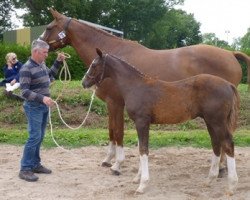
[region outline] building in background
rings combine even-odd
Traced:
[[[29,27],[15,30],[7,31],[3,33],[3,42],[8,43],[14,43],[22,45],[30,45],[33,40],[38,38],[45,30],[46,29],[46,25],[42,25],[44,26],[40,26],[28,28]],[[80,22],[85,23],[89,25],[106,31],[110,33],[119,37],[123,37],[123,32],[115,29],[110,28],[100,25],[89,22],[83,20],[79,20]]]

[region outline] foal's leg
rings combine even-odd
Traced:
[[[238,178],[236,170],[236,164],[234,154],[234,144],[232,140],[232,136],[230,132],[229,131],[222,145],[222,147],[224,150],[226,154],[227,161],[228,175],[228,194],[231,195],[233,194],[237,187],[238,182]]]
[[[227,160],[228,176],[228,191],[229,195],[233,194],[237,186],[238,180],[234,155],[234,144],[232,139],[232,135],[229,130],[228,130],[226,125],[225,125],[218,128],[212,128],[208,126],[208,129],[211,137],[214,154],[212,161],[212,165],[210,170],[208,179],[208,183],[211,183],[217,176],[219,172],[219,165],[221,149],[225,152]]]
[[[137,175],[134,177],[133,182],[134,183],[139,183],[140,182],[141,174],[141,168],[142,170],[141,166],[141,162],[139,160],[139,167]],[[139,146],[139,141],[138,143],[138,148]]]
[[[225,177],[227,171],[226,160],[226,156],[224,151],[222,147],[221,151],[221,155],[219,169],[219,173],[218,177],[220,178]]]
[[[140,119],[136,121],[136,127],[139,140],[139,144],[140,160],[140,165],[137,176],[133,179],[135,180],[135,179],[140,180],[140,182],[139,186],[136,191],[136,193],[144,193],[147,186],[148,186],[149,176],[148,157],[148,149],[149,131],[149,123],[148,123],[144,121],[149,121],[144,119]],[[141,179],[139,179],[139,175],[141,175],[140,178]]]
[[[212,181],[216,179],[219,173],[219,166],[220,160],[220,156],[216,156],[213,152],[211,165],[208,177],[206,184],[209,185],[213,182]]]
[[[206,184],[207,186],[211,184],[213,180],[215,180],[218,176],[219,172],[219,168],[221,156],[221,143],[223,136],[223,128],[222,130],[220,126],[213,125],[212,127],[205,119],[206,125],[207,123],[207,128],[211,138],[212,147],[213,151],[211,165],[207,181],[206,180]]]

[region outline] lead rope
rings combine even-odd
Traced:
[[[80,128],[86,121],[86,119],[87,119],[91,109],[95,94],[96,89],[94,89],[91,97],[91,101],[86,115],[82,123],[77,127],[72,127],[68,125],[62,117],[60,109],[58,104],[55,100],[54,103],[56,104],[59,115],[60,118],[65,125],[69,128],[73,130],[76,130]],[[51,109],[49,106],[49,118],[50,130],[52,139],[56,145],[56,146],[65,151],[69,151],[58,144],[54,137],[53,131],[53,127],[51,117]]]
[[[59,101],[58,100],[62,95],[62,94],[65,89],[66,84],[68,84],[71,80],[71,74],[69,70],[68,64],[67,64],[66,60],[63,60],[63,65],[60,71],[59,76],[59,80],[63,85],[61,92],[59,93],[55,101]],[[71,58],[71,57],[68,53],[64,53],[65,57],[67,58]],[[62,81],[62,76],[64,73],[64,78]]]
[[[61,92],[58,96],[54,102],[56,105],[59,116],[61,120],[64,124],[65,125],[69,128],[73,130],[76,130],[83,126],[87,119],[91,109],[95,94],[96,90],[96,88],[93,89],[93,94],[92,92],[90,104],[86,115],[82,123],[77,127],[72,127],[68,125],[62,117],[59,105],[58,105],[57,101],[62,94],[62,93],[65,88],[65,83],[70,81],[71,79],[71,75],[69,69],[69,68],[66,61],[64,59],[63,64],[63,66],[60,72],[59,77],[60,82],[63,84],[63,88]],[[67,150],[58,144],[54,137],[53,131],[53,127],[51,117],[51,109],[49,106],[49,118],[50,130],[52,139],[56,145],[58,147],[65,151],[69,151]],[[71,56],[68,54],[64,53],[66,56],[66,58],[70,58]],[[64,79],[62,82],[62,72],[64,72]]]

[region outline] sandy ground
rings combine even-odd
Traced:
[[[132,183],[132,179],[136,175],[138,166],[138,153],[137,148],[125,148],[126,160],[122,168],[122,174],[118,176],[111,175],[110,169],[99,166],[106,153],[107,147],[85,147],[68,151],[64,151],[59,148],[55,148],[48,150],[42,149],[42,154],[43,164],[53,170],[53,173],[49,175],[39,175],[39,181],[35,183],[26,182],[18,178],[19,162],[22,152],[22,147],[6,145],[0,145],[0,199],[7,200],[21,199],[30,200],[58,200],[89,200],[93,199],[116,200],[142,200],[166,200],[225,200],[229,199],[238,200],[250,200],[250,148],[236,148],[237,169],[239,180],[238,188],[236,192],[232,197],[228,197],[225,193],[225,188],[227,185],[227,178],[223,178],[217,179],[211,187],[207,187],[203,186],[209,170],[210,164],[211,150],[197,149],[189,147],[187,148],[163,148],[156,150],[150,150],[149,164],[150,170],[150,181],[149,186],[145,194],[139,195],[135,195],[134,193],[138,185]]]

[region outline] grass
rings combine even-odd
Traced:
[[[107,118],[107,111],[105,103],[95,97],[91,111],[91,118],[86,126],[80,129],[75,131],[65,128],[62,123],[57,113],[56,109],[52,110],[53,133],[57,142],[61,145],[70,148],[75,148],[83,146],[94,145],[98,146],[107,145],[108,141]],[[194,120],[176,125],[152,125],[150,133],[150,148],[157,148],[169,146],[190,146],[202,148],[211,148],[210,138],[205,128],[204,123],[202,125],[201,120]],[[52,85],[51,90],[52,98],[57,100],[62,110],[63,117],[67,123],[78,127],[85,115],[89,105],[92,92],[83,90],[80,81],[72,81],[65,85],[57,81]],[[8,98],[3,95],[1,91],[4,88],[0,88],[0,126],[0,144],[4,144],[23,145],[26,141],[27,137],[26,124],[26,119],[22,107],[22,103]],[[250,145],[250,93],[246,91],[248,89],[246,84],[242,84],[237,87],[241,97],[240,124],[234,136],[235,145],[245,147]],[[125,146],[133,146],[137,145],[137,135],[133,123],[125,114],[125,131],[124,142]],[[42,145],[47,148],[51,148],[56,146],[51,137],[50,128],[48,127],[46,136]]]
[[[108,134],[107,129],[94,129],[82,128],[78,130],[60,129],[54,129],[52,133],[48,127],[43,144],[44,147],[48,148],[57,147],[52,138],[52,134],[56,141],[60,146],[64,146],[70,148],[75,148],[79,147],[92,145],[96,146],[100,146],[107,145],[108,141]],[[210,138],[206,130],[200,130],[178,131],[170,131],[150,130],[150,148],[156,148],[174,146],[190,146],[200,148],[211,148]],[[5,144],[22,145],[25,143],[27,136],[26,130],[2,128],[0,130],[0,144]],[[246,147],[250,145],[250,130],[239,129],[234,135],[234,141],[236,146]],[[124,141],[124,146],[137,146],[137,135],[135,130],[125,130]]]

